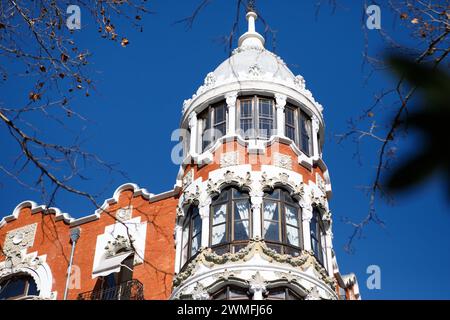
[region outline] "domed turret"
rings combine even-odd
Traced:
[[[256,13],[250,10],[247,14],[248,31],[240,37],[238,47],[227,60],[206,76],[204,83],[191,98],[184,103],[181,127],[190,133],[184,144],[186,157],[180,169],[177,185],[181,192],[175,236],[176,242],[176,274],[172,298],[217,299],[338,299],[339,288],[356,288],[354,276],[341,279],[332,247],[331,215],[328,205],[331,189],[328,171],[322,159],[323,129],[322,105],[315,101],[302,76],[295,76],[281,58],[264,48],[264,39],[255,29]]]

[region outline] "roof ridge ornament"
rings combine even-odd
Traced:
[[[239,48],[248,47],[264,49],[265,40],[263,36],[256,31],[255,23],[258,17],[254,9],[254,1],[250,1],[248,2],[246,18],[248,22],[248,31],[242,35],[239,39],[238,46]]]

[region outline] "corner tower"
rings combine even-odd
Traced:
[[[181,191],[177,212],[175,236],[176,244],[175,275],[172,299],[339,299],[343,296],[349,299],[359,299],[357,283],[354,275],[340,276],[332,243],[332,219],[328,204],[332,192],[328,170],[322,158],[322,151],[324,131],[323,108],[306,88],[304,78],[293,74],[281,58],[265,49],[263,36],[257,33],[255,26],[257,14],[250,9],[247,15],[248,31],[240,37],[238,48],[217,69],[206,76],[204,83],[190,99],[184,102],[181,127],[190,133],[184,140],[185,157],[177,179],[177,186]]]

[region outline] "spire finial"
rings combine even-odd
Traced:
[[[258,33],[256,31],[255,23],[258,16],[255,11],[255,0],[248,0],[247,5],[247,13],[246,17],[248,21],[248,31],[240,37],[239,42],[239,47],[247,46],[251,47],[255,47],[263,49],[264,47],[265,39]]]

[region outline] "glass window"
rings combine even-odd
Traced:
[[[276,189],[271,192],[266,193],[264,196],[262,218],[263,222],[262,231],[262,235],[265,240],[269,242],[268,246],[278,251],[296,256],[300,253],[299,249],[302,245],[301,238],[301,225],[300,208],[296,202],[287,191],[280,189]],[[283,244],[288,246],[283,246],[270,244],[272,242]]]
[[[288,288],[284,287],[276,287],[278,288],[273,288],[268,290],[266,294],[266,300],[302,300],[302,298],[292,290]]]
[[[259,137],[264,138],[268,138],[272,135],[274,126],[274,110],[273,101],[268,99],[259,99],[259,113],[258,117],[259,121]]]
[[[210,147],[219,139],[226,134],[227,108],[224,102],[220,103],[209,107],[200,114],[198,118],[199,118],[201,124],[200,130],[201,134],[202,150],[204,151]]]
[[[201,246],[202,221],[200,216],[199,211],[197,206],[191,206],[188,211],[183,225],[181,247],[182,247],[181,266],[182,266],[192,257],[197,253]]]
[[[32,277],[27,275],[19,275],[11,277],[4,280],[0,281],[0,300],[17,299],[28,296],[38,296],[39,294],[36,283]]]
[[[252,138],[258,138],[267,139],[274,133],[275,125],[274,99],[263,98],[255,96],[251,98],[242,98],[239,100],[238,121],[241,136],[245,139]]]
[[[235,286],[225,286],[218,291],[212,295],[212,299],[215,300],[251,300],[251,295],[248,290],[248,289]]]
[[[295,121],[296,115],[296,109],[291,107],[286,107],[285,110],[285,133],[286,137],[287,137],[295,142],[297,142],[296,133],[296,119]]]
[[[307,114],[302,111],[300,111],[299,120],[299,129],[300,135],[299,142],[301,151],[305,153],[307,156],[311,155],[312,143],[311,135],[312,133],[312,125],[310,117],[306,115]]]
[[[251,236],[251,225],[250,202],[248,193],[240,191],[234,188],[229,188],[223,190],[213,201],[211,207],[211,222],[210,243],[211,247],[215,247],[216,252],[227,252],[239,250],[243,246],[238,244],[241,241],[247,241]]]
[[[326,251],[325,250],[325,244],[323,240],[323,236],[325,235],[323,223],[321,219],[321,214],[318,208],[314,207],[313,212],[313,216],[310,223],[311,242],[312,250],[317,260],[324,266],[325,255]]]

